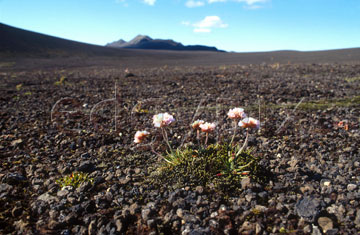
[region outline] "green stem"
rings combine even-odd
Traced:
[[[172,154],[173,152],[173,151],[169,142],[168,137],[166,130],[162,127],[161,126],[162,133],[164,140],[167,144],[169,148],[169,149],[171,152]]]
[[[245,168],[251,165],[254,161],[253,159],[252,161],[251,161],[247,164],[243,166],[239,167],[241,168],[236,169],[236,171],[240,171]]]
[[[234,125],[234,131],[230,144],[231,147],[233,142],[233,141],[235,137],[237,128],[237,124],[235,120],[234,123],[235,127]]]
[[[248,143],[249,132],[247,129],[246,138],[243,145],[240,149],[236,154],[236,158],[239,154],[241,154],[242,151],[246,148]]]
[[[200,131],[201,130],[197,129],[197,140],[199,147],[200,145]]]
[[[160,154],[154,150],[153,146],[151,144],[151,149],[153,153],[154,153],[159,157],[160,157],[166,161],[167,162],[171,164],[175,164],[174,163],[170,161]]]

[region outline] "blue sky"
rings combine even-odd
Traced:
[[[282,50],[289,49],[302,51],[360,47],[360,0],[0,0],[0,22],[21,28],[78,41],[101,45],[120,39],[129,40],[139,34],[147,35],[153,38],[172,39],[185,45],[196,44],[215,46],[222,50],[241,52]]]

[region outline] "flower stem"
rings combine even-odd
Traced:
[[[208,133],[206,133],[205,146],[207,145],[208,139]]]
[[[235,120],[234,122],[233,122],[235,126],[234,127],[234,131],[230,144],[231,147],[233,142],[233,141],[235,137],[237,128],[237,124]]]
[[[246,148],[248,143],[249,132],[247,129],[246,138],[243,145],[240,149],[236,154],[236,157]]]
[[[153,146],[151,144],[151,151],[157,155],[159,157],[163,159],[167,162],[171,164],[175,164],[174,163],[170,161],[160,154],[154,150]]]
[[[165,142],[166,142],[168,146],[170,151],[171,151],[172,154],[173,152],[173,151],[169,142],[168,137],[166,130],[162,127],[162,129],[161,127],[163,137]]]

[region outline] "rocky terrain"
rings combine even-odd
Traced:
[[[123,67],[104,67],[52,67],[24,70],[7,65],[1,68],[0,79],[1,94],[0,99],[0,234],[280,234],[357,234],[360,230],[360,154],[359,150],[360,134],[360,64],[273,64],[258,65],[206,66],[165,66],[145,69],[140,67],[126,71]],[[152,125],[152,115],[167,111],[177,119],[168,134],[173,143],[194,141],[194,133],[189,132],[189,125],[197,109],[199,118],[218,122],[217,132],[210,136],[210,141],[215,142],[218,137],[226,141],[231,137],[230,123],[225,114],[232,107],[244,107],[250,115],[260,119],[262,125],[260,131],[250,137],[249,143],[254,155],[262,158],[261,163],[273,173],[272,178],[261,185],[245,177],[235,192],[221,191],[209,185],[191,185],[180,188],[165,184],[161,187],[149,183],[149,177],[163,160],[154,155],[146,145],[137,146],[132,142],[135,131],[145,129],[157,134]],[[89,175],[78,187],[60,186],[59,180],[81,172]],[[243,141],[244,134],[240,132],[235,141]]]

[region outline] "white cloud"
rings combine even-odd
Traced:
[[[143,0],[144,3],[152,6],[153,5],[155,4],[156,0]]]
[[[249,5],[252,5],[258,3],[264,3],[268,1],[269,0],[235,0],[238,2],[244,2]]]
[[[191,24],[190,21],[182,21],[181,24],[187,26],[189,26]]]
[[[185,3],[185,6],[191,8],[204,6],[205,3],[203,1],[199,1],[189,0]]]
[[[208,3],[212,4],[210,3],[220,2],[224,2],[227,0],[208,0]]]
[[[194,32],[207,32],[207,33],[211,32],[211,29],[214,28],[224,28],[228,27],[228,24],[226,24],[222,21],[220,17],[216,16],[207,16],[202,20],[194,24],[193,23],[194,28]]]
[[[232,0],[230,1],[241,2],[245,3],[250,6],[251,5],[253,5],[259,3],[264,3],[269,1],[271,0]],[[229,0],[208,0],[208,2],[209,4],[219,2],[226,2]]]
[[[128,3],[126,3],[126,0],[115,0],[116,3],[121,4],[126,7],[128,7]]]

